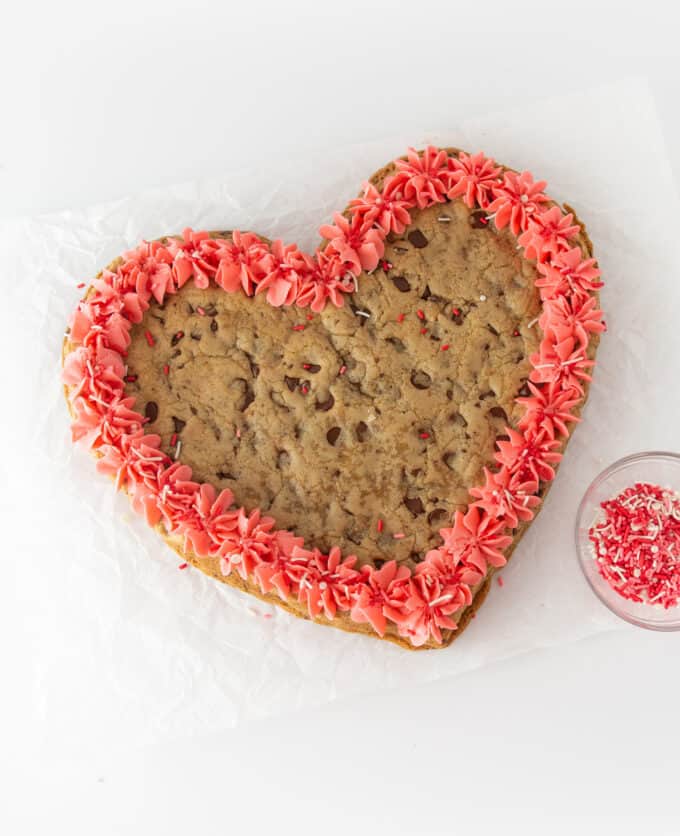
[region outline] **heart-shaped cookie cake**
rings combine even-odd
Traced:
[[[64,384],[73,421],[73,437],[96,452],[98,469],[128,491],[132,504],[181,556],[184,563],[308,619],[392,640],[406,647],[438,647],[457,637],[485,598],[493,572],[505,562],[539,508],[585,399],[597,342],[604,325],[598,303],[599,274],[585,230],[572,213],[545,196],[545,183],[503,167],[483,155],[430,147],[397,160],[376,173],[331,225],[321,226],[322,244],[312,255],[252,232],[194,232],[143,243],[116,260],[94,280],[73,315],[64,344]]]

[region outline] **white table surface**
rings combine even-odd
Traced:
[[[318,149],[329,143],[357,141],[436,124],[442,107],[471,114],[504,107],[516,96],[539,97],[637,74],[647,77],[658,107],[677,181],[680,176],[680,134],[677,26],[662,2],[614,4],[591,2],[496,3],[305,2],[127,2],[104,4],[62,1],[54,4],[22,2],[3,12],[0,69],[3,129],[0,133],[0,216],[85,205],[157,185],[209,175],[241,159],[250,166],[264,153],[284,159],[291,150]],[[79,760],[69,755],[24,758],[20,751],[0,754],[0,833],[134,834],[340,832],[366,833],[376,826],[387,833],[502,832],[680,833],[677,800],[680,675],[679,636],[647,633],[631,628],[557,649],[518,657],[450,680],[330,705],[202,739]],[[660,223],[678,223],[660,207]]]

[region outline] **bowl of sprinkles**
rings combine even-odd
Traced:
[[[628,456],[616,462],[600,474],[587,489],[578,509],[576,525],[576,545],[581,567],[590,586],[603,603],[614,613],[632,624],[650,629],[665,631],[680,630],[680,455],[667,452],[648,452]]]

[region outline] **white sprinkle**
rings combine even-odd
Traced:
[[[482,301],[483,302],[487,300],[487,296],[483,294],[481,294],[479,298],[481,302]]]
[[[356,311],[355,313],[360,316],[368,318],[370,317],[370,313],[363,311]]]
[[[451,221],[451,217],[444,215],[437,217],[438,222],[447,223]]]
[[[540,318],[536,317],[528,323],[527,327],[530,328],[534,326],[538,321],[538,319]]]
[[[180,454],[182,445],[182,441],[180,439],[177,443],[174,457],[176,461],[178,459]]]

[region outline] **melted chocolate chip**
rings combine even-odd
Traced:
[[[341,432],[341,428],[336,426],[331,428],[326,435],[327,440],[330,445],[334,446],[337,441],[339,437]]]
[[[284,378],[284,381],[286,385],[291,392],[295,391],[300,382],[300,379],[296,377],[290,377],[286,375]]]
[[[215,333],[218,329],[218,324],[217,320],[213,319],[210,324],[210,328],[211,332]]]
[[[414,517],[416,517],[423,513],[424,513],[424,506],[421,499],[418,497],[405,497],[403,501],[404,504]]]
[[[329,393],[328,397],[322,401],[317,401],[315,405],[316,410],[325,412],[330,410],[333,406],[335,402],[333,395]]]
[[[403,276],[392,276],[391,279],[393,283],[397,290],[401,292],[407,292],[411,290],[411,286],[408,280]]]
[[[154,423],[158,416],[159,411],[157,403],[153,401],[148,401],[145,407],[145,416],[148,420],[148,423]]]
[[[448,515],[448,510],[441,508],[435,508],[428,514],[427,519],[430,525],[443,521]]]
[[[172,416],[173,423],[174,427],[174,431],[180,434],[186,425],[185,421],[175,416]]]
[[[489,414],[494,417],[500,418],[507,422],[508,418],[506,412],[502,407],[498,406],[494,406],[489,410]]]
[[[456,452],[452,451],[445,453],[442,459],[444,463],[449,469],[454,470],[455,466],[454,462],[456,457]]]
[[[475,229],[483,229],[488,228],[489,224],[484,210],[477,210],[470,213],[469,220],[470,226]]]
[[[407,237],[411,244],[416,248],[422,248],[426,247],[429,242],[426,237],[420,229],[416,228],[408,233]]]
[[[431,377],[426,372],[418,370],[413,370],[410,379],[411,384],[417,389],[422,390],[429,388],[431,384]]]

